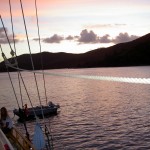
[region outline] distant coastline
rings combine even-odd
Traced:
[[[58,53],[42,52],[43,64],[43,69],[51,69],[72,68],[83,68],[104,67],[114,67],[135,66],[149,66],[150,64],[150,33],[130,42],[125,43],[121,43],[107,48],[99,48],[85,53],[79,54],[64,53],[62,52]],[[24,54],[17,57],[17,58],[19,65],[20,68],[27,69],[31,70],[32,68],[31,64],[30,55],[28,54]],[[38,53],[36,54],[32,54],[35,70],[39,70],[42,68],[40,58],[41,60],[41,55],[42,54]],[[0,62],[0,72],[6,72],[6,68],[4,62]],[[8,69],[11,71],[15,71],[14,69],[10,68]]]

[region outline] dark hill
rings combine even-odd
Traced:
[[[131,66],[135,66],[150,65],[150,33],[133,41],[125,43],[121,43],[107,48],[101,48],[87,52],[82,54],[78,54],[62,53],[63,52],[57,53],[42,52],[43,63],[44,69],[49,69],[70,68],[78,68],[99,67],[110,67]],[[31,63],[29,54],[24,54],[19,56],[18,55],[18,59],[19,67],[22,68],[27,69],[31,69]],[[41,69],[41,64],[40,57],[41,57],[39,53],[35,54],[32,54],[33,59],[35,67],[35,69]],[[6,71],[5,69],[4,62],[0,63],[0,71]]]

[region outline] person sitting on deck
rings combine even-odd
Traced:
[[[1,113],[0,124],[2,131],[6,134],[8,134],[11,130],[13,126],[13,124],[11,119],[8,114],[7,109],[4,107],[1,108]]]

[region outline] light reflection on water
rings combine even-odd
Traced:
[[[131,150],[134,149],[150,149],[150,134],[149,130],[150,126],[150,89],[149,85],[135,84],[102,81],[79,79],[62,77],[46,76],[46,82],[48,98],[55,103],[59,103],[61,107],[59,115],[46,119],[48,127],[50,122],[51,129],[54,136],[54,145],[55,149],[92,149],[125,149]],[[150,77],[150,67],[127,67],[123,68],[102,68],[80,69],[74,69],[50,70],[47,72],[60,72],[65,73],[109,76],[132,77]],[[1,85],[0,89],[1,105],[5,105],[10,111],[10,116],[13,108],[17,106],[7,74],[3,73],[0,76]],[[39,104],[35,87],[34,79],[31,73],[22,73],[34,105]],[[44,93],[42,79],[42,75],[37,75],[41,98],[44,102]],[[17,73],[11,73],[11,75],[15,84],[15,89],[17,89],[17,95],[19,95]],[[34,121],[27,124],[31,134],[33,134]],[[25,91],[23,89],[23,97],[24,103],[28,103],[30,107]],[[22,125],[18,124],[16,125],[22,130]]]

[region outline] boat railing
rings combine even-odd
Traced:
[[[27,150],[35,150],[35,149],[32,143],[23,135],[22,134],[20,131],[13,127],[12,131],[11,132],[8,136],[8,138],[10,138],[17,146],[18,147],[20,148],[18,149]]]
[[[10,150],[14,150],[13,146],[12,145],[8,139],[2,131],[0,128],[0,148],[1,150],[5,150],[7,148]]]

